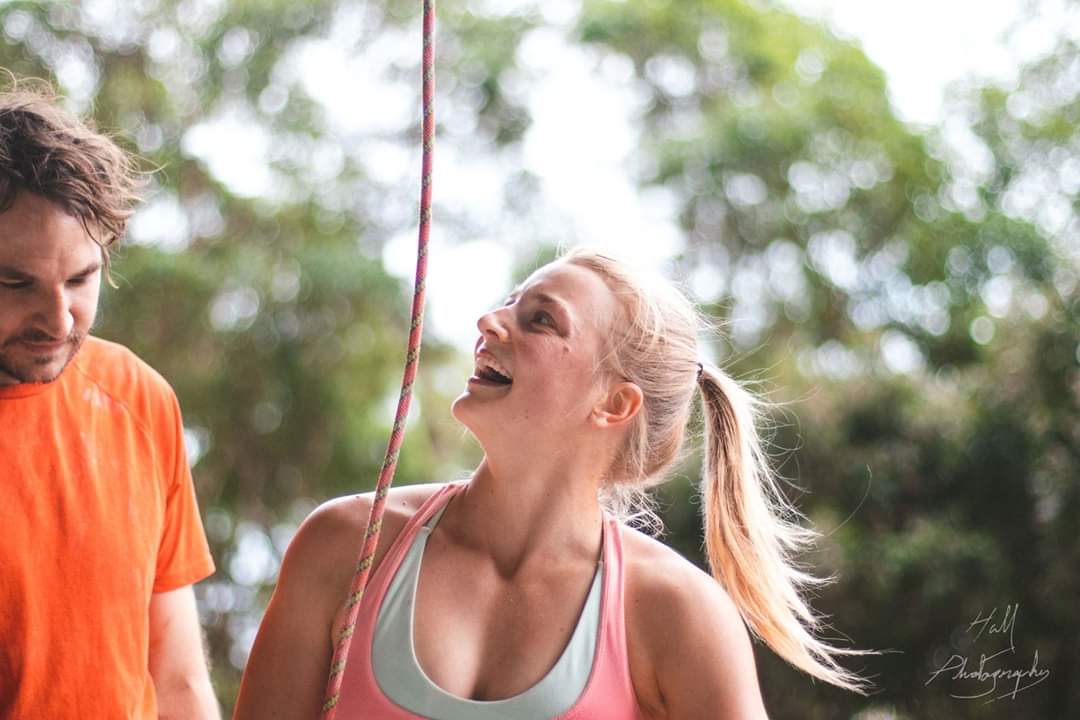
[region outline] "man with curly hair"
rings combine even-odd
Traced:
[[[179,407],[173,391],[160,375],[123,346],[91,336],[103,273],[107,275],[110,246],[122,236],[136,200],[134,163],[117,145],[64,110],[48,89],[15,87],[0,94],[0,527],[5,535],[0,545],[0,718],[219,718],[219,710],[210,685],[192,585],[214,571],[199,515],[185,449]]]

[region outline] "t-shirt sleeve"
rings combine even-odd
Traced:
[[[156,427],[156,442],[162,450],[160,461],[168,466],[161,469],[168,480],[165,502],[165,512],[157,560],[153,592],[164,592],[195,583],[213,574],[215,568],[201,520],[192,477],[184,445],[183,426],[179,405],[173,392],[168,388],[165,410]]]

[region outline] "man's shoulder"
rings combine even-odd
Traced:
[[[110,367],[117,367],[135,370],[152,370],[148,364],[140,358],[130,349],[122,344],[93,335],[87,335],[81,348],[74,358],[85,368],[100,372]]]
[[[172,395],[172,388],[159,372],[124,345],[94,336],[87,336],[83,344],[72,363],[78,373],[112,395],[117,396],[129,396],[135,393],[146,393]]]

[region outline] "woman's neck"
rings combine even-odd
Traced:
[[[585,560],[591,563],[599,559],[603,515],[597,495],[598,478],[590,482],[586,469],[556,466],[538,467],[539,463],[533,463],[529,469],[518,467],[504,469],[485,458],[473,475],[468,487],[455,497],[439,525],[452,541],[491,559],[503,574],[509,577],[533,564]]]

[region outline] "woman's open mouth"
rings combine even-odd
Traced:
[[[488,353],[481,352],[477,355],[474,372],[469,381],[481,384],[508,386],[513,382],[511,371],[507,369],[496,359]]]
[[[508,379],[491,370],[483,370],[478,374],[472,375],[467,382],[477,384],[495,386],[509,387],[513,382]]]

